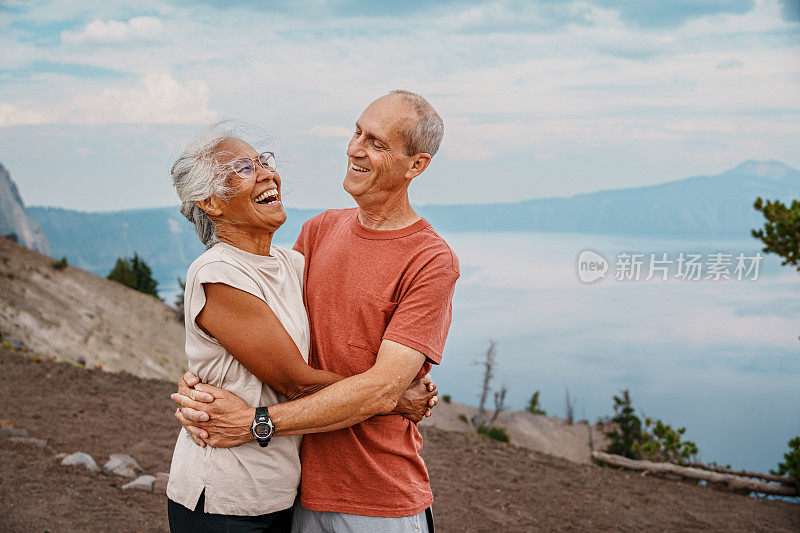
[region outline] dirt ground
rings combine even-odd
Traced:
[[[579,465],[539,453],[471,435],[426,428],[423,454],[432,478],[438,531],[684,531],[688,530],[735,531],[800,531],[800,504],[762,499],[716,491],[705,487],[589,465]],[[112,452],[132,454],[147,473],[167,472],[177,431],[169,395],[175,388],[172,383],[78,368],[63,363],[33,362],[15,353],[0,350],[0,417],[28,430],[31,437],[44,439],[59,452],[86,451],[102,466]],[[165,496],[119,489],[124,482],[77,467],[61,467],[51,453],[0,436],[0,531],[167,531]]]

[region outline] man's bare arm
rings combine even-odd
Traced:
[[[339,381],[307,397],[269,407],[270,416],[275,424],[277,436],[328,431],[350,426],[378,414],[388,414],[395,408],[400,397],[413,381],[425,361],[424,354],[396,342],[384,340],[381,345],[374,366],[363,373]],[[251,440],[250,426],[254,418],[255,409],[227,391],[200,384],[195,388],[206,393],[213,391],[214,403],[202,403],[180,394],[173,395],[173,399],[182,406],[207,413],[208,421],[200,422],[176,415],[192,434],[217,447],[232,447]]]

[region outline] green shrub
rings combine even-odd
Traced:
[[[458,419],[465,423],[468,423],[468,419],[467,419],[466,415],[462,414],[459,414],[458,417]]]
[[[51,264],[54,269],[59,270],[64,270],[68,265],[67,259],[64,255],[60,260],[56,261],[53,261]]]
[[[643,457],[654,461],[663,462],[682,463],[698,453],[698,446],[693,441],[681,441],[681,437],[685,432],[685,428],[674,429],[660,420],[653,422],[650,418],[646,418],[645,423],[646,432],[644,436],[644,441],[639,447]]]
[[[10,350],[8,351],[14,350],[14,346],[11,342],[7,341],[3,341],[0,345],[0,347],[4,350]]]
[[[478,434],[482,435],[491,439],[496,440],[502,442],[509,442],[509,437],[505,429],[501,427],[495,426],[487,427],[482,425],[478,429]]]
[[[611,441],[605,452],[635,459],[645,459],[658,462],[682,463],[696,455],[699,451],[697,445],[691,441],[680,441],[686,429],[682,428],[675,429],[660,420],[645,419],[644,427],[640,418],[636,414],[628,390],[623,390],[620,396],[614,396],[614,416],[611,420],[614,424],[614,428],[605,434]]]
[[[442,399],[445,403],[450,404],[451,402],[451,395],[447,394],[446,394],[442,396]]]
[[[788,444],[790,451],[784,454],[785,462],[779,463],[777,470],[771,470],[770,472],[775,475],[788,475],[794,479],[800,488],[800,435],[790,440]]]
[[[529,404],[526,408],[527,411],[533,414],[546,415],[546,412],[540,408],[539,399],[540,391],[536,391],[529,400]]]

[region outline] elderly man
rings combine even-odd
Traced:
[[[412,381],[440,362],[451,318],[453,292],[459,273],[458,258],[431,226],[413,210],[408,197],[409,185],[427,168],[443,137],[443,120],[423,97],[407,91],[394,91],[369,104],[358,120],[347,150],[348,166],[343,185],[359,207],[325,212],[306,222],[293,248],[305,256],[304,284],[305,302],[311,324],[312,345],[309,365],[347,377],[310,396],[283,404],[278,416],[263,425],[269,435],[288,434],[310,428],[326,431],[335,412],[341,420],[361,413],[364,421],[342,429],[306,435],[301,448],[302,477],[299,501],[295,508],[294,529],[301,531],[425,531],[433,528],[430,507],[433,501],[426,467],[419,453],[423,442],[415,423],[399,415],[370,416],[375,413],[389,412]],[[178,418],[194,435],[216,446],[234,446],[260,436],[250,429],[258,424],[255,410],[223,390],[197,384],[197,389],[214,394],[214,402],[202,405],[178,394],[177,401],[185,406]],[[207,415],[185,407],[201,407]],[[183,383],[181,393],[190,394]]]

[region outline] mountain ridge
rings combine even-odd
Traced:
[[[777,161],[748,160],[718,175],[712,176],[695,176],[648,186],[583,193],[567,197],[544,198],[496,204],[423,205],[416,208],[440,233],[471,232],[555,232],[592,233],[703,239],[733,238],[750,239],[750,230],[763,226],[763,217],[752,207],[757,196],[786,201],[800,197],[800,171]],[[175,285],[175,278],[185,275],[187,266],[204,250],[191,224],[179,212],[177,206],[122,211],[82,212],[62,208],[30,207],[28,211],[48,237],[54,257],[68,256],[70,263],[101,275],[108,274],[118,257],[129,256],[136,252],[150,265],[160,282]],[[273,242],[291,246],[304,221],[323,210],[287,208],[287,221],[276,233]]]

